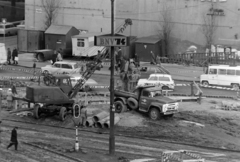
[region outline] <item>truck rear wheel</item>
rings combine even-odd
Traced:
[[[127,109],[125,104],[121,101],[116,101],[115,104],[115,109],[116,113],[121,113],[125,111],[127,110],[125,109]]]
[[[59,117],[61,121],[64,121],[66,117],[67,111],[65,107],[62,107],[60,110]]]
[[[138,104],[137,100],[131,97],[127,99],[127,103],[130,108],[134,110],[138,108]]]
[[[153,120],[159,120],[160,118],[160,111],[156,108],[151,108],[149,112],[149,117]]]
[[[33,114],[35,119],[39,119],[40,114],[39,110],[40,106],[39,104],[35,104],[34,107]]]

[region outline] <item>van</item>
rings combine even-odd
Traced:
[[[7,51],[4,43],[0,43],[0,69],[2,66],[3,65],[7,64]]]
[[[4,23],[6,24],[0,23],[0,35],[10,36],[11,35],[17,35],[18,29],[13,23]]]
[[[240,66],[219,65],[211,65],[213,66],[209,66],[204,75],[203,73],[200,77],[200,83],[205,86],[212,85],[228,86],[233,88],[235,90],[239,90],[240,82]]]

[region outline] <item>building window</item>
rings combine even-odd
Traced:
[[[77,46],[80,47],[84,47],[85,46],[84,41],[84,39],[77,39]]]

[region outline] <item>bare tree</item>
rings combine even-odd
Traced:
[[[204,14],[203,17],[203,25],[201,26],[201,30],[206,40],[206,46],[210,51],[211,53],[211,45],[214,44],[214,40],[217,28],[216,16],[215,18],[214,13],[209,13],[211,14]]]
[[[160,21],[159,25],[160,23],[160,28],[161,28],[159,33],[160,37],[162,40],[162,51],[165,57],[169,56],[170,47],[172,31],[173,27],[174,24],[170,21],[172,21],[172,17],[171,10],[170,8],[164,5],[162,8]]]
[[[61,0],[41,0],[42,5],[45,12],[45,25],[46,29],[54,22],[56,18],[58,13],[58,8],[59,10]]]

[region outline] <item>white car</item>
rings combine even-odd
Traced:
[[[5,36],[16,35],[17,35],[18,29],[13,23],[4,23],[6,24],[0,23],[0,35],[4,35],[5,33]]]
[[[84,85],[83,87],[84,91],[89,91],[91,88],[91,86],[95,86],[99,84],[94,80],[92,79],[88,79]],[[72,86],[74,87],[78,81],[81,77],[81,75],[71,75],[70,78]]]
[[[52,65],[46,65],[45,67],[41,67],[41,69],[42,73],[59,74],[79,74],[81,69],[80,68],[77,64],[78,63],[73,62],[59,61],[60,62],[56,62]]]
[[[163,89],[174,89],[175,85],[173,80],[172,79],[171,75],[167,74],[151,74],[148,79],[139,79],[137,86],[154,85],[163,87],[161,88]]]

